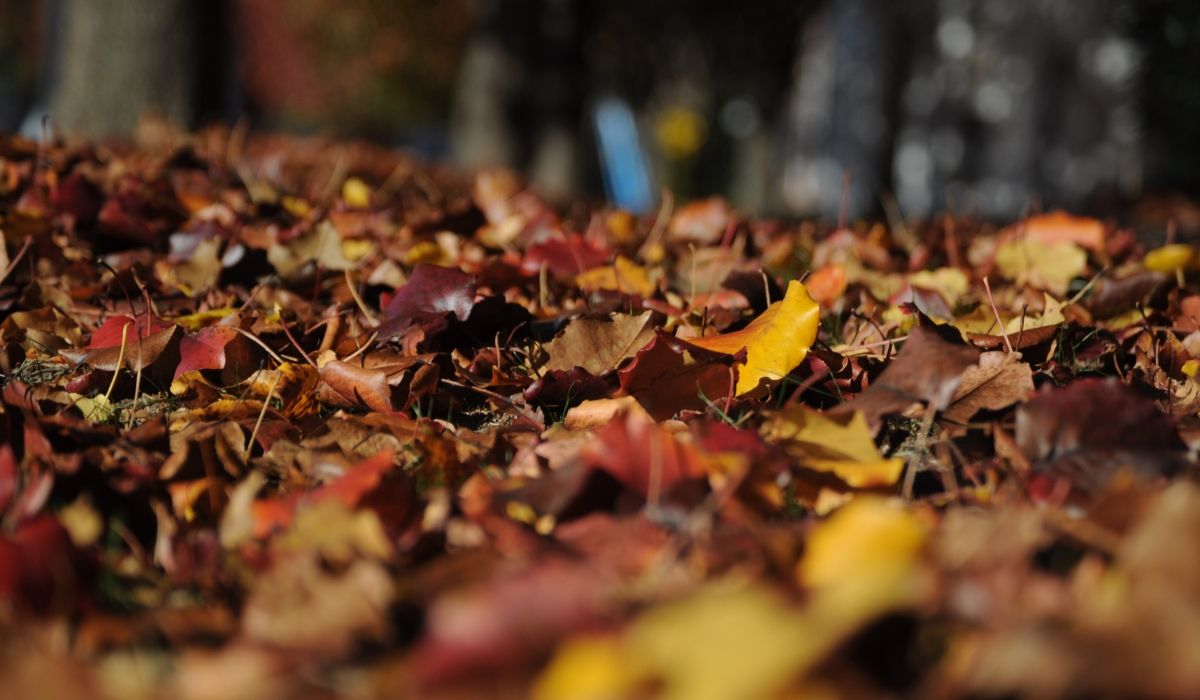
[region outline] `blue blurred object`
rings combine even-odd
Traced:
[[[593,111],[593,116],[606,192],[609,200],[617,206],[637,214],[649,213],[653,208],[655,200],[646,158],[642,148],[633,111],[626,101],[612,96],[598,100]]]

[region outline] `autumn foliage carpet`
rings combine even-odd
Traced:
[[[740,699],[752,698],[1200,696],[1200,490],[1192,483],[1200,431],[1200,258],[1192,245],[1153,246],[1111,223],[1054,212],[996,226],[961,217],[832,227],[745,218],[722,201],[670,202],[646,218],[600,207],[551,208],[507,173],[454,174],[366,146],[212,131],[194,136],[156,132],[139,146],[37,143],[0,135],[0,696],[7,698],[279,698],[466,697]]]

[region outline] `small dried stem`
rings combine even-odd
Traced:
[[[132,322],[126,322],[122,328],[122,338],[118,357],[112,378],[105,394],[105,399],[109,400],[115,388],[118,376],[124,361],[125,353],[127,345],[127,331]]]
[[[256,422],[245,448],[243,461],[248,462],[254,443],[257,434],[265,417],[265,414],[273,397],[273,394],[282,375],[278,371],[273,381],[263,402],[262,408]]]
[[[999,313],[998,309],[994,301],[988,278],[985,275],[983,282],[990,306],[993,312],[999,327],[1009,354],[1013,354],[1015,352],[1008,335],[1007,331]]]

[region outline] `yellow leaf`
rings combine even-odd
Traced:
[[[343,255],[341,236],[330,221],[324,220],[308,231],[285,243],[270,246],[267,250],[268,260],[283,277],[291,277],[297,274],[310,263],[318,263],[327,270],[342,271],[352,268],[354,264]]]
[[[304,200],[290,195],[286,195],[281,198],[281,204],[290,214],[299,219],[306,218],[312,210],[311,204]]]
[[[783,300],[773,304],[761,315],[741,330],[721,335],[688,339],[691,344],[714,351],[733,355],[745,349],[747,353],[745,365],[740,369],[736,392],[740,396],[755,390],[762,379],[779,380],[803,361],[816,338],[819,324],[819,307],[801,282],[793,280],[789,285]]]
[[[833,626],[856,627],[864,621],[896,607],[912,602],[919,593],[918,561],[927,537],[927,529],[924,523],[905,509],[901,503],[880,497],[866,496],[857,498],[838,510],[809,535],[805,556],[798,566],[799,581],[814,592],[813,610],[822,615]]]
[[[661,680],[664,684],[660,697],[669,700],[736,700],[770,697],[786,686],[825,652],[826,641],[806,625],[804,616],[771,590],[757,585],[733,587],[711,586],[686,599],[651,609],[635,622],[626,637],[626,663],[642,670],[645,677]]]
[[[86,397],[75,394],[68,394],[73,400],[75,405],[87,420],[98,423],[108,422],[115,417],[116,411],[114,406],[106,395],[100,394],[93,397]]]
[[[934,270],[923,270],[909,275],[908,280],[910,285],[924,289],[932,290],[940,294],[950,307],[956,306],[969,290],[970,285],[969,280],[964,272],[958,268],[944,267]]]
[[[1044,305],[1041,314],[1011,314],[1001,313],[1001,318],[1004,322],[1004,332],[999,329],[995,313],[988,304],[982,304],[970,313],[955,319],[951,324],[966,337],[967,333],[994,335],[998,336],[1006,333],[1011,336],[1017,336],[1023,331],[1030,331],[1044,327],[1061,325],[1066,320],[1063,313],[1064,303],[1044,293]]]
[[[347,239],[342,241],[342,253],[348,261],[356,262],[374,253],[376,249],[376,245],[373,241],[362,239]]]
[[[414,265],[421,263],[436,264],[443,260],[443,251],[436,241],[430,240],[424,240],[416,243],[404,253],[403,261],[407,265]]]
[[[884,459],[875,445],[871,432],[863,415],[857,412],[848,416],[831,416],[797,405],[792,405],[766,422],[762,428],[763,437],[770,441],[782,443],[788,452],[802,460],[804,467],[833,474],[853,488],[862,488],[895,484],[903,469],[903,459]]]
[[[1028,284],[1061,296],[1065,294],[1072,280],[1083,273],[1087,264],[1087,256],[1083,249],[1071,242],[1047,243],[1031,238],[1022,238],[1003,243],[996,251],[995,261],[1002,274],[1020,284]]]
[[[1181,371],[1182,373],[1189,377],[1195,378],[1200,371],[1200,360],[1190,359],[1182,364]]]
[[[789,452],[798,456],[822,459],[836,459],[856,461],[869,461],[881,459],[881,455],[875,445],[871,431],[863,415],[858,412],[848,415],[831,416],[799,405],[792,404],[766,422],[762,430],[764,438],[774,442],[785,443]]]
[[[629,696],[639,679],[626,660],[624,651],[618,639],[611,637],[584,637],[570,641],[561,648],[541,675],[534,689],[533,700],[612,700]]]
[[[1169,244],[1147,252],[1143,260],[1143,264],[1147,270],[1169,274],[1174,274],[1177,270],[1188,267],[1195,260],[1196,252],[1194,247],[1186,244]]]
[[[227,307],[223,307],[194,313],[174,318],[173,322],[178,325],[189,331],[196,331],[208,325],[212,322],[226,317],[237,311],[237,308]]]
[[[316,368],[306,364],[285,362],[273,370],[259,370],[248,379],[250,393],[263,398],[270,397],[281,402],[283,414],[291,419],[314,414],[320,409],[316,397],[316,389],[321,377]]]
[[[335,566],[341,566],[349,563],[357,556],[386,560],[392,552],[392,547],[376,513],[368,509],[352,510],[336,500],[329,499],[298,509],[294,521],[288,531],[275,540],[275,545],[283,550],[296,552],[313,551],[319,552],[324,560]]]
[[[892,485],[899,479],[904,467],[904,460],[899,458],[882,458],[870,461],[828,460],[813,459],[805,461],[805,466],[814,470],[833,474],[853,488],[871,488]]]
[[[576,283],[584,292],[594,292],[600,290],[617,291],[647,297],[652,295],[656,288],[645,269],[623,256],[618,256],[613,265],[595,268],[576,275]]]

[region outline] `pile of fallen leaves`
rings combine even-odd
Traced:
[[[5,697],[218,698],[435,697],[636,698],[1200,696],[1200,490],[1190,481],[1200,429],[1200,256],[1193,245],[1146,246],[1144,238],[1101,221],[1052,212],[998,227],[963,218],[845,227],[746,219],[720,200],[663,205],[652,217],[595,207],[554,210],[504,172],[465,178],[371,148],[216,131],[135,148],[0,140],[0,683]]]

